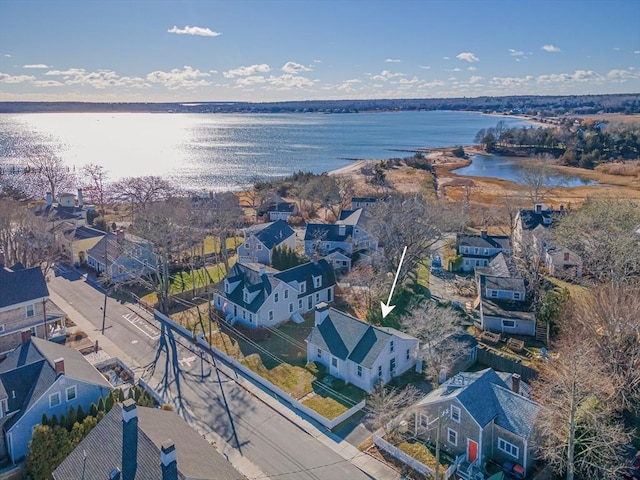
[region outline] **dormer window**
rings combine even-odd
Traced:
[[[247,290],[245,289],[243,292],[243,300],[245,303],[249,303],[249,294]]]
[[[300,293],[303,294],[306,292],[306,282],[301,282],[300,284],[299,282],[300,289]]]
[[[322,277],[320,276],[318,277],[314,277],[314,287],[316,288],[320,288],[322,283]]]
[[[228,294],[232,293],[231,292],[231,290],[229,282],[225,279],[224,284],[225,293]]]

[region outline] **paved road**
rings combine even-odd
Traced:
[[[249,471],[259,472],[263,476],[280,479],[364,479],[377,477],[367,475],[327,445],[328,438],[315,438],[268,406],[225,375],[219,376],[211,364],[201,359],[199,350],[168,334],[160,335],[158,330],[127,304],[122,304],[108,297],[105,336],[126,353],[135,371],[168,400],[184,418],[208,438],[218,442],[218,450],[232,457],[240,455],[254,466]],[[89,335],[100,340],[104,295],[75,271],[58,272],[50,279],[49,288],[81,314],[92,322],[95,328]]]

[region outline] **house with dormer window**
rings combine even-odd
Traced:
[[[296,236],[294,231],[283,219],[276,220],[278,221],[253,226],[244,230],[245,241],[238,248],[238,263],[261,263],[267,265],[271,263],[273,251],[276,247],[281,247],[285,246],[292,250],[296,250]]]
[[[411,409],[414,419],[415,436],[435,445],[438,432],[440,447],[455,457],[464,454],[465,460],[458,468],[461,478],[476,478],[472,475],[489,459],[499,464],[507,461],[519,466],[521,471],[525,473],[535,460],[532,443],[536,418],[541,409],[540,405],[529,398],[530,387],[516,374],[497,372],[490,368],[476,372],[460,372],[428,394]]]
[[[106,397],[113,387],[96,368],[87,361],[79,351],[42,339],[32,336],[30,330],[24,330],[21,337],[22,343],[0,363],[0,428],[2,432],[2,439],[0,443],[0,460],[8,458],[12,463],[18,462],[27,454],[34,427],[41,423],[43,413],[49,417],[67,415],[71,406],[76,410],[81,406],[85,412],[89,411],[91,403],[97,403],[100,397]]]
[[[376,327],[328,306],[325,302],[316,305],[315,325],[307,339],[307,361],[319,363],[327,367],[329,374],[370,393],[376,382],[380,381],[384,384],[415,366],[418,357],[419,339],[389,327]]]
[[[466,233],[456,235],[456,244],[458,252],[462,257],[462,262],[461,269],[466,272],[473,272],[476,267],[486,267],[494,256],[500,253],[510,254],[511,250],[510,238],[508,236],[488,235],[486,230],[482,230],[479,235]]]
[[[275,326],[291,319],[298,322],[302,321],[301,315],[313,310],[319,302],[334,302],[335,275],[332,267],[324,259],[290,268],[281,272],[270,267],[256,263],[235,264],[224,279],[214,288],[214,308],[218,311],[232,324],[239,323],[254,328]]]

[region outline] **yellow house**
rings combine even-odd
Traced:
[[[72,263],[84,263],[87,259],[86,252],[97,244],[107,233],[88,226],[70,226],[70,228],[61,231],[58,236],[58,241],[64,252]]]

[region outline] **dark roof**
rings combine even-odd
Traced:
[[[403,338],[413,338],[404,334],[398,335],[396,330],[378,328],[335,309],[330,308],[327,316],[319,325],[314,327],[306,340],[311,343],[343,360],[348,359],[366,368],[371,368],[376,360],[393,336],[399,336]]]
[[[528,438],[534,426],[536,417],[541,408],[540,405],[525,397],[510,390],[502,378],[493,369],[489,368],[478,372],[461,372],[445,382],[442,386],[428,394],[418,405],[426,405],[456,398],[475,420],[483,428],[493,420],[499,426],[524,438]]]
[[[521,276],[512,257],[508,257],[502,251],[492,258],[487,267],[476,267],[476,272],[480,275],[486,275],[496,277],[505,277],[518,278]]]
[[[373,203],[377,202],[378,199],[375,197],[352,197],[351,200],[352,204],[354,202],[358,202],[362,203],[366,202],[369,203]]]
[[[247,234],[250,234],[254,236],[264,244],[268,249],[272,249],[274,246],[278,245],[295,233],[293,229],[282,219],[276,221],[253,227],[247,230]]]
[[[35,215],[44,217],[50,221],[69,220],[76,220],[82,216],[82,212],[85,211],[85,208],[72,206],[69,207],[51,204],[53,205],[43,205],[36,208]]]
[[[137,463],[136,480],[158,480],[162,478],[160,459],[162,443],[170,439],[175,443],[177,456],[178,479],[189,479],[236,480],[244,477],[197,432],[192,428],[175,412],[137,406],[138,424]],[[122,469],[123,434],[122,405],[117,403],[109,412],[58,467],[52,475],[55,480],[74,480],[82,477],[83,470],[86,479],[108,479],[111,471],[116,467]],[[87,454],[85,466],[83,451]]]
[[[75,228],[74,235],[74,239],[79,240],[93,238],[106,235],[106,232],[90,227],[84,226],[80,226]]]
[[[229,295],[224,292],[224,280],[216,285],[216,290],[220,291],[227,298],[233,303],[242,307],[253,313],[257,312],[276,286],[277,282],[272,275],[277,270],[258,264],[249,263],[245,264],[235,263],[225,278],[230,283],[240,282]],[[259,292],[249,304],[244,301],[244,291],[245,287],[250,292]],[[264,274],[260,274],[260,269],[264,269]]]
[[[82,355],[79,351],[36,337],[31,337],[27,343],[23,343],[9,354],[0,364],[0,380],[6,392],[12,392],[8,399],[9,411],[21,410],[19,414],[14,415],[11,420],[5,424],[5,428],[10,428],[46,391],[56,381],[55,364],[55,359],[64,358],[65,376],[108,388],[112,387],[105,379]]]
[[[283,271],[275,274],[274,278],[290,284],[294,282],[302,283],[306,283],[305,292],[299,294],[299,298],[317,292],[323,290],[331,286],[335,285],[335,274],[333,269],[329,263],[324,259],[319,260],[306,263]],[[316,287],[313,280],[314,278],[321,277],[321,283],[319,287]]]
[[[91,257],[102,263],[105,263],[105,252],[107,255],[107,264],[113,264],[119,258],[122,249],[118,242],[116,234],[109,232],[95,245],[91,248],[87,250],[87,256]]]
[[[490,316],[510,319],[531,321],[535,321],[535,314],[531,311],[531,307],[528,302],[505,300],[490,300],[482,297],[482,311],[484,316]]]
[[[523,229],[527,230],[531,230],[540,225],[547,227],[551,225],[554,219],[563,215],[567,210],[558,210],[546,209],[542,208],[538,214],[535,210],[527,209],[523,209],[519,211],[520,222]]]
[[[267,209],[268,212],[284,212],[293,213],[293,212],[295,208],[295,204],[286,202],[278,202],[280,203],[273,204],[268,206]]]
[[[484,286],[489,289],[496,290],[523,292],[525,291],[525,284],[524,279],[520,278],[503,277],[487,276],[483,276]]]
[[[482,248],[490,248],[507,250],[511,248],[510,239],[508,236],[503,236],[475,234],[456,234],[456,242],[458,246],[468,246]]]
[[[40,267],[34,267],[26,269],[16,266],[14,270],[7,268],[0,267],[0,308],[6,307],[40,299],[49,296],[49,293],[44,276]]]
[[[306,226],[304,241],[330,241],[345,242],[351,239],[353,231],[353,225],[323,224],[315,224],[309,223]]]

